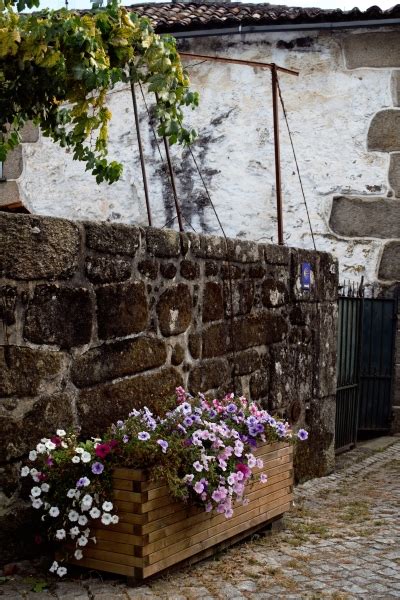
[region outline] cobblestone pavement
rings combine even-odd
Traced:
[[[183,569],[144,586],[129,589],[122,580],[108,579],[96,573],[60,582],[49,581],[49,590],[35,593],[31,591],[36,578],[11,577],[0,588],[0,600],[48,600],[53,597],[62,600],[149,600],[161,598],[171,600],[253,599],[316,600],[321,599],[344,600],[358,598],[387,600],[400,597],[400,441],[396,441],[393,445],[366,458],[356,454],[358,461],[327,477],[310,481],[296,488],[294,510],[285,518],[285,530],[271,534],[254,536],[250,541],[238,545],[214,558]]]

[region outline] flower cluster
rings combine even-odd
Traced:
[[[33,466],[23,466],[21,477],[31,476],[35,485],[29,490],[32,507],[43,512],[41,520],[48,525],[49,538],[73,544],[74,557],[79,560],[83,555],[82,550],[90,542],[97,542],[91,534],[92,521],[100,520],[103,525],[118,524],[118,516],[112,512],[114,508],[110,499],[112,491],[112,470],[114,466],[146,468],[152,479],[165,479],[173,497],[200,505],[208,512],[214,510],[228,518],[232,517],[236,506],[250,502],[246,494],[250,489],[250,483],[266,484],[268,480],[262,460],[256,453],[257,444],[283,441],[306,440],[309,434],[301,428],[295,436],[287,422],[275,418],[256,404],[243,397],[236,398],[230,393],[222,399],[208,399],[201,394],[195,399],[179,386],[175,406],[162,417],[153,414],[147,407],[132,411],[126,420],[118,420],[102,438],[79,443],[74,435],[59,429],[51,439],[43,438],[29,454],[29,459]],[[66,572],[66,568],[55,561],[50,570],[62,577]]]

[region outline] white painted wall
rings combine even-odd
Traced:
[[[384,240],[345,240],[333,235],[328,225],[332,199],[335,194],[370,194],[371,186],[378,186],[377,195],[387,195],[388,155],[367,151],[366,143],[368,127],[374,112],[391,105],[389,69],[346,70],[341,48],[341,38],[358,32],[319,32],[268,33],[193,40],[184,46],[187,51],[271,62],[301,71],[299,78],[281,74],[280,82],[292,131],[318,249],[332,252],[339,258],[342,277],[357,280],[363,273],[368,281],[376,280],[378,263]],[[260,241],[276,240],[276,223],[270,73],[252,68],[207,62],[190,68],[192,86],[202,94],[200,107],[187,115],[188,123],[199,131],[199,142],[192,148],[201,164],[215,205],[228,235]],[[90,174],[61,149],[42,136],[37,144],[24,144],[25,168],[19,183],[23,199],[33,212],[71,218],[97,219],[147,224],[130,91],[122,88],[110,94],[109,102],[112,113],[110,156],[122,161],[125,167],[123,177],[118,183],[97,185]],[[281,151],[284,203],[284,228],[287,245],[313,247],[285,124],[281,119]],[[206,205],[200,181],[188,156],[182,158],[182,149],[174,146],[171,151],[181,185],[180,196],[187,219],[195,229],[218,234],[220,230],[211,207]],[[167,179],[160,177],[160,159],[149,129],[143,103],[139,97],[142,114],[141,124],[145,145],[154,224],[161,227],[173,214]],[[288,50],[277,47],[278,42],[308,36],[314,39],[310,48]]]

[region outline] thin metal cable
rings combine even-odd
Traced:
[[[306,210],[308,221],[313,243],[314,249],[317,250],[315,240],[308,208],[301,176],[296,154],[293,141],[292,134],[289,125],[286,111],[279,82],[277,77],[277,83],[280,100],[286,124],[291,145],[292,149],[297,172],[303,198],[304,203]]]

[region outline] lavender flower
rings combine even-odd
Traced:
[[[91,468],[93,474],[99,475],[103,472],[104,468],[104,466],[103,464],[99,462],[94,462]]]
[[[146,441],[150,439],[150,434],[147,432],[143,431],[138,433],[138,439],[142,441]]]
[[[304,441],[308,439],[308,432],[306,430],[302,429],[300,429],[297,434],[297,437],[302,441]]]
[[[157,442],[161,448],[163,453],[166,453],[169,445],[167,441],[160,439],[158,439]]]

